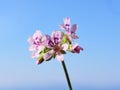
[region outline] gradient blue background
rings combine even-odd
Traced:
[[[31,54],[28,50],[29,46],[27,42],[28,37],[34,33],[36,29],[40,29],[43,34],[51,34],[52,31],[59,28],[58,24],[63,23],[63,17],[70,17],[72,23],[77,23],[79,27],[76,33],[78,34],[79,38],[76,42],[78,42],[85,50],[79,54],[73,54],[69,53],[65,56],[65,60],[74,90],[79,90],[83,88],[87,88],[90,90],[90,87],[95,88],[99,87],[100,88],[110,88],[114,87],[115,88],[120,87],[120,1],[118,0],[0,0],[0,90],[4,89],[17,88],[21,89],[26,88],[26,90],[35,89],[44,90],[42,89],[51,90],[59,90],[57,89],[67,90],[68,88],[61,63],[53,59],[49,62],[45,62],[40,65],[35,65],[35,59],[31,59]]]

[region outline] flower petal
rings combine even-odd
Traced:
[[[35,50],[32,54],[32,58],[37,58],[39,55]]]
[[[32,36],[27,39],[29,40],[27,40],[30,45],[34,43],[33,37]]]
[[[57,44],[61,42],[59,41],[61,41],[63,37],[63,33],[60,31],[54,31],[53,33],[52,31],[52,36],[51,36],[53,40],[54,43]]]
[[[66,26],[65,28],[64,24],[60,24],[59,27],[60,25],[60,29],[65,30],[66,30]]]
[[[62,45],[63,50],[66,51],[68,48],[68,44],[66,43]]]
[[[54,52],[55,51],[52,50],[48,51],[48,52],[44,54],[43,58],[45,59],[43,60],[47,60],[46,61],[51,59],[54,53]]]
[[[34,40],[39,39],[42,37],[42,33],[38,30],[37,29],[33,36],[33,38]]]
[[[56,31],[52,32],[52,38],[57,38],[61,39],[63,37],[63,33],[60,31]]]
[[[67,32],[66,37],[67,35],[67,38],[71,43],[73,39],[72,40],[71,33],[69,32]]]
[[[57,60],[59,61],[63,61],[64,60],[64,56],[61,54],[60,54],[56,56]]]
[[[64,18],[64,23],[65,25],[69,25],[70,27],[70,18]]]
[[[33,51],[37,49],[36,48],[35,45],[31,45],[30,44],[29,51]]]
[[[39,46],[38,49],[37,53],[38,52],[39,53],[45,49],[45,46],[41,45],[43,46]]]
[[[42,44],[43,45],[48,46],[48,43],[51,39],[52,38],[48,35],[44,35],[41,40]]]
[[[75,31],[76,31],[78,27],[77,24],[73,24],[71,28],[71,33],[75,33]]]
[[[74,33],[70,36],[74,39],[78,39],[79,37]]]

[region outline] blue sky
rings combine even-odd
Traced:
[[[67,88],[67,85],[61,63],[53,59],[49,62],[45,62],[40,65],[35,65],[35,59],[31,59],[30,54],[31,54],[28,50],[29,46],[27,42],[28,37],[34,33],[37,29],[41,30],[43,34],[51,34],[52,31],[59,28],[58,24],[63,23],[63,17],[70,17],[72,23],[77,23],[79,27],[76,33],[78,34],[79,38],[76,42],[78,42],[85,50],[79,54],[74,54],[68,53],[65,57],[65,63],[66,63],[73,87],[86,86],[92,86],[96,87],[97,86],[101,87],[106,86],[120,86],[120,40],[119,42],[120,36],[120,0],[0,0],[0,87],[23,87],[38,86],[42,87],[47,86],[51,88],[55,86]]]

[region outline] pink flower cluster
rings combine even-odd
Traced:
[[[71,27],[70,18],[64,18],[64,24],[60,24],[60,30],[52,32],[52,35],[51,36],[46,34],[47,35],[42,35],[42,34],[38,29],[34,34],[34,35],[28,38],[28,43],[29,41],[30,46],[29,50],[32,51],[32,58],[36,58],[37,59],[36,63],[39,64],[43,62],[43,61],[47,61],[51,60],[51,59],[56,57],[58,61],[62,61],[64,60],[64,56],[62,55],[66,54],[66,51],[69,51],[73,53],[80,53],[81,49],[82,50],[84,49],[77,44],[78,43],[74,44],[73,43],[73,39],[77,39],[78,37],[75,32],[77,29],[77,24],[73,24]]]

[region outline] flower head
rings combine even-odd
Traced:
[[[44,61],[48,61],[51,60],[51,59],[56,57],[58,61],[63,61],[64,59],[64,53],[65,55],[67,50],[68,51],[74,53],[80,53],[81,49],[82,50],[84,49],[77,44],[73,44],[72,40],[78,38],[78,37],[75,32],[76,32],[77,28],[78,28],[77,24],[75,24],[71,25],[70,18],[64,18],[64,24],[62,24],[61,23],[60,28],[65,31],[63,31],[57,30],[52,32],[52,34],[50,35],[47,34],[43,35],[42,34],[39,30],[36,30],[36,31],[33,35],[28,38],[28,43],[29,41],[30,46],[29,50],[32,51],[32,58],[36,58],[37,59],[36,64],[40,64]]]

